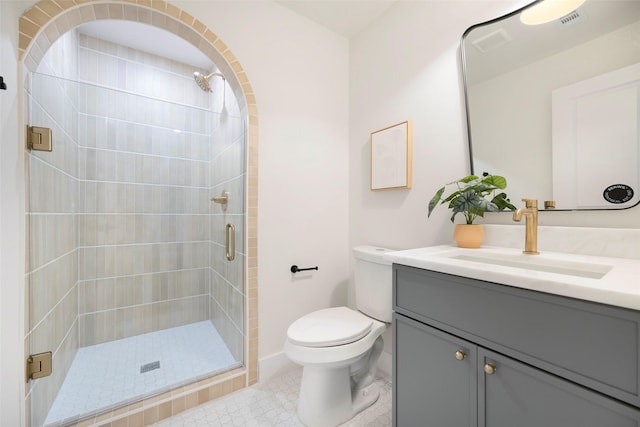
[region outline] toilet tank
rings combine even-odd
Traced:
[[[372,246],[358,246],[353,249],[355,260],[355,269],[354,274],[356,306],[358,310],[369,316],[381,321],[388,323],[392,322],[392,271],[391,262],[383,261],[383,254],[393,250]]]

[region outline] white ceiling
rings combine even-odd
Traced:
[[[82,25],[78,28],[78,32],[100,39],[110,41],[117,44],[168,58],[197,67],[203,70],[210,70],[213,66],[212,61],[197,48],[183,39],[165,30],[149,25],[136,22],[121,20],[96,20]]]
[[[135,22],[120,20],[97,20],[79,26],[79,31],[90,36],[179,61],[206,70],[212,69],[213,65],[211,61],[195,47],[175,35],[152,26]],[[351,37],[359,32],[376,19],[388,8],[398,0],[275,0],[278,4],[323,26],[347,38]]]
[[[213,66],[212,62],[196,48],[177,36],[152,26],[135,22],[110,20],[98,20],[80,26],[79,31],[88,35],[183,62],[203,70],[211,70]],[[278,4],[323,26],[347,38],[353,37],[381,16],[388,8],[399,0],[273,0]],[[592,26],[611,26],[609,14],[613,14],[618,27],[624,22],[637,20],[640,13],[640,0],[608,0],[606,1],[589,1],[579,8],[584,18],[580,20],[580,26],[584,27],[584,31]],[[532,61],[536,53],[515,43],[509,43],[501,49],[504,60],[514,64],[520,64],[519,58],[523,56]],[[544,29],[549,44],[559,51],[564,48],[560,40],[567,40],[566,32],[562,26],[547,24]],[[489,58],[494,52],[486,53],[484,60],[476,61],[473,57],[481,54],[473,49],[468,49],[465,53],[469,61],[476,63],[495,64],[503,60],[495,57]],[[522,31],[532,31],[524,26],[514,24],[504,28],[513,38],[526,38]],[[498,23],[474,29],[474,39],[495,30],[502,23]],[[475,78],[486,78],[492,70],[477,69]],[[615,15],[620,13],[624,16],[621,18]],[[599,27],[599,33],[605,31]],[[583,31],[575,31],[579,34]]]
[[[385,12],[392,5],[398,0],[276,0],[277,3],[335,32],[348,38],[352,37],[361,31]]]

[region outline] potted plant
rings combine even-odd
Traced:
[[[429,203],[428,210],[428,218],[437,204],[447,204],[452,211],[451,221],[454,222],[456,215],[462,213],[466,219],[466,224],[455,224],[454,237],[460,247],[478,248],[484,237],[482,225],[473,223],[477,217],[484,217],[484,212],[495,212],[505,210],[516,210],[515,206],[511,204],[506,192],[497,192],[506,188],[507,182],[505,178],[501,176],[487,174],[481,178],[474,175],[470,175],[455,181],[448,183],[437,191]],[[448,196],[444,195],[446,188],[453,186],[452,191]]]

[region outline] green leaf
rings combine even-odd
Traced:
[[[496,187],[480,183],[476,185],[475,185],[465,188],[465,192],[471,190],[480,195],[484,195],[488,194],[496,189]]]
[[[456,191],[455,191],[442,201],[442,203],[446,203],[451,201],[455,198],[457,197],[464,192],[468,190],[464,189],[461,189]],[[449,207],[451,207],[450,205]]]
[[[472,190],[467,190],[460,195],[453,203],[452,210],[457,213],[468,211],[475,207],[479,205],[481,198]]]
[[[430,217],[431,213],[438,203],[445,189],[445,187],[441,187],[436,193],[430,201],[428,207],[428,217]]]
[[[481,182],[484,184],[490,185],[495,187],[499,189],[505,189],[507,185],[507,182],[505,178],[501,176],[493,175],[488,175],[488,176],[484,178]]]
[[[510,202],[506,193],[502,192],[504,193],[500,193],[493,198],[491,202],[495,204],[498,208],[498,210],[502,211],[505,210],[512,210],[510,211],[516,210],[516,207],[512,204]]]
[[[482,210],[483,214],[485,212],[494,212],[499,210],[497,205],[496,204],[485,199],[480,199],[477,206],[478,209]],[[484,215],[479,215],[482,216]]]
[[[468,183],[472,181],[480,179],[476,176],[474,175],[470,175],[456,181],[451,182],[450,184],[457,183]]]

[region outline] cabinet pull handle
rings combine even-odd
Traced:
[[[233,224],[227,223],[225,231],[225,248],[226,256],[227,260],[232,261],[235,259],[235,228]]]
[[[495,364],[491,363],[488,363],[484,365],[484,372],[488,375],[493,375],[497,370],[497,368]]]
[[[461,350],[459,350],[455,352],[455,358],[460,361],[464,360],[466,358],[467,354],[467,353]]]

